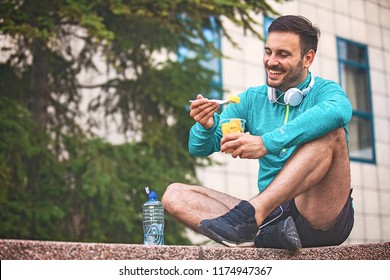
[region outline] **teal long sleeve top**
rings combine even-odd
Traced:
[[[239,94],[240,100],[239,104],[232,103],[226,106],[220,115],[215,112],[214,117],[214,126],[208,130],[198,123],[191,127],[188,146],[190,154],[196,156],[207,156],[220,150],[220,141],[222,137],[219,120],[225,118],[240,118],[246,120],[245,131],[253,135],[261,136],[268,154],[259,159],[258,188],[260,192],[267,187],[282,168],[296,148],[305,143],[322,136],[335,129],[344,127],[348,144],[348,124],[352,116],[352,106],[347,96],[341,87],[336,83],[316,76],[314,85],[298,106],[293,107],[283,104],[283,95],[278,99],[278,103],[271,103],[268,98],[268,86],[266,85],[250,88],[244,92]],[[306,79],[297,87],[302,90],[309,85],[311,72]],[[282,95],[282,92],[277,91],[277,95]]]

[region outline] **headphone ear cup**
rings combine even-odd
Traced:
[[[301,91],[297,88],[291,88],[285,93],[284,100],[285,103],[292,106],[297,106],[301,103],[303,99],[303,95]]]

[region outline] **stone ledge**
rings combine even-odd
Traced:
[[[308,248],[292,251],[281,249],[245,248],[230,248],[219,246],[147,246],[136,244],[118,244],[96,243],[64,242],[48,241],[0,239],[0,259],[3,260],[255,260],[259,259],[266,260],[390,260],[390,242],[369,244],[356,244],[327,247]]]

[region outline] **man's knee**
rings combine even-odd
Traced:
[[[322,136],[312,141],[313,142],[326,142],[330,144],[333,143],[338,143],[343,142],[339,140],[346,140],[346,136],[344,128],[338,128],[334,130],[333,130]]]
[[[325,135],[329,140],[330,141],[337,143],[342,143],[346,142],[346,134],[344,129],[343,127],[334,130]]]
[[[311,146],[317,150],[323,152],[327,151],[331,152],[333,150],[340,150],[340,147],[344,147],[347,148],[347,144],[346,135],[344,128],[338,128],[312,141],[308,142],[301,147],[307,146]]]
[[[183,188],[183,185],[179,183],[172,183],[167,187],[165,192],[161,200],[166,210],[171,213],[175,211],[175,205],[177,205],[177,202],[180,198],[180,190],[184,189]]]
[[[329,148],[333,156],[333,157],[338,158],[342,160],[349,158],[348,155],[348,148],[346,136],[346,132],[345,132],[344,128],[339,128],[337,129],[332,131],[325,136],[326,138],[326,144]]]
[[[179,185],[179,183],[171,183],[166,189],[163,195],[162,200],[161,200],[164,205],[165,206],[171,203],[172,199],[172,195],[173,197],[175,193],[175,189],[177,189],[177,185]]]

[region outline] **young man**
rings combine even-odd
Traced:
[[[238,199],[227,194],[203,187],[173,183],[167,189],[162,200],[166,209],[179,220],[191,228],[226,246],[249,246],[294,249],[305,247],[337,245],[345,241],[353,227],[354,215],[351,196],[347,125],[352,115],[352,107],[345,93],[339,85],[334,82],[313,76],[309,70],[316,54],[320,31],[305,18],[300,16],[283,16],[274,20],[268,30],[269,34],[265,46],[264,64],[267,76],[267,85],[251,88],[240,94],[240,104],[229,104],[219,116],[216,112],[220,106],[199,95],[190,107],[190,116],[197,122],[190,131],[189,150],[192,155],[205,156],[218,151],[224,152],[233,150],[231,156],[259,160],[258,188],[260,193],[248,201]],[[224,118],[240,118],[246,120],[245,133],[235,133],[222,137],[218,121]]]

